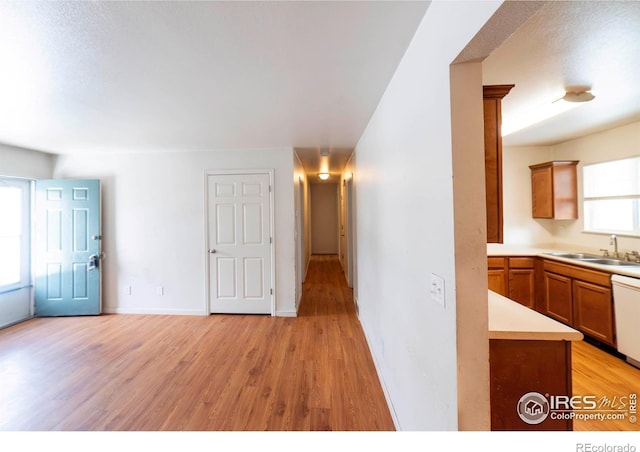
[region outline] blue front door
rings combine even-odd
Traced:
[[[100,266],[101,248],[100,199],[100,182],[96,180],[37,180],[36,184],[35,205],[34,281],[35,287],[35,316],[61,316],[96,315],[101,313]]]

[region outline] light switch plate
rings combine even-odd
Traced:
[[[444,295],[445,283],[443,278],[437,275],[432,273],[431,276],[430,290],[431,298],[436,302],[444,307],[445,303]]]

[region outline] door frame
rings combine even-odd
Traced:
[[[346,239],[347,271],[347,280],[349,288],[354,288],[355,284],[355,273],[356,269],[355,254],[354,213],[353,179],[353,175],[345,181],[346,217],[347,230],[346,233]]]
[[[238,175],[268,175],[270,188],[269,193],[269,222],[272,240],[270,248],[270,261],[271,265],[270,278],[270,283],[273,290],[270,296],[270,316],[276,316],[276,302],[275,304],[277,290],[275,276],[276,271],[275,266],[275,246],[276,242],[275,233],[275,205],[274,198],[275,194],[274,177],[274,169],[232,169],[226,170],[210,169],[205,171],[204,178],[204,243],[203,252],[205,263],[205,296],[204,305],[205,315],[212,315],[210,301],[210,263],[208,251],[210,247],[208,242],[209,238],[209,176]]]

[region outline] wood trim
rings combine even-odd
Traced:
[[[533,170],[533,169],[546,168],[544,167],[555,166],[576,165],[580,162],[576,160],[553,160],[555,161],[550,161],[537,164],[529,165],[529,168]]]
[[[489,85],[483,86],[483,98],[500,99],[504,98],[511,90],[515,85],[513,84],[505,84],[503,85]]]

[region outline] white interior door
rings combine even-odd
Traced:
[[[272,250],[270,176],[269,172],[256,174],[208,174],[208,221],[209,305],[211,313],[264,314],[274,314],[272,304]]]

